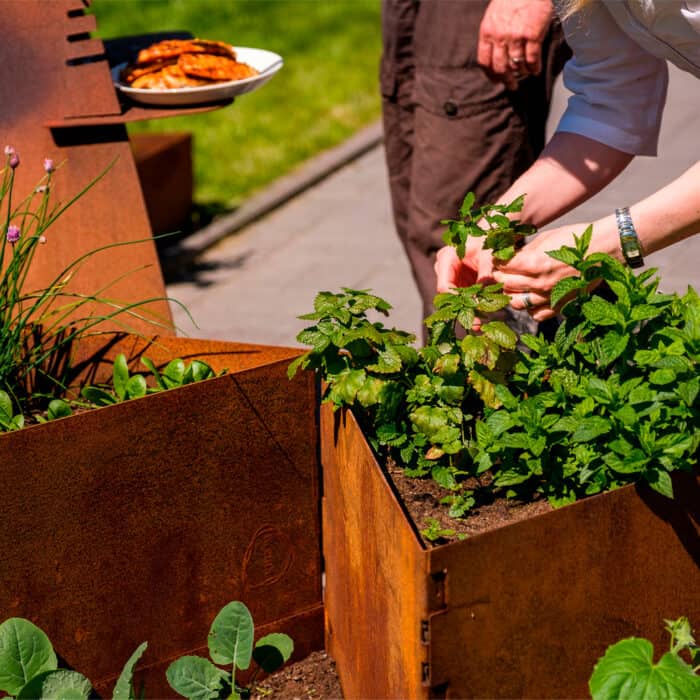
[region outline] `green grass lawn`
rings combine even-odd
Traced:
[[[210,113],[130,125],[133,131],[192,131],[194,142],[195,198],[199,205],[219,205],[229,209],[239,205],[244,198],[325,148],[333,147],[379,116],[378,65],[380,50],[380,0],[93,0],[91,8],[97,18],[99,36],[105,38],[167,30],[188,30],[198,37],[225,41],[234,45],[264,48],[281,54],[286,64],[273,79],[257,91],[237,98],[233,105]]]

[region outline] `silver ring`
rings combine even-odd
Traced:
[[[509,60],[510,60],[510,62],[516,65],[516,66],[524,62],[524,58],[522,57],[513,57],[511,56]]]
[[[523,305],[525,309],[529,309],[533,307],[532,298],[531,300],[530,292],[526,292],[522,295],[522,299]]]

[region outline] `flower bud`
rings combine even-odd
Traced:
[[[44,170],[48,173],[52,173],[55,169],[54,165],[54,161],[51,159],[47,158],[45,159],[44,160]]]
[[[11,156],[15,153],[15,149],[10,145],[6,145],[4,151],[5,155],[7,156]]]
[[[17,243],[20,237],[20,228],[15,225],[10,225],[7,229],[6,238],[9,243],[15,245],[13,244]]]
[[[20,163],[20,160],[19,155],[15,150],[10,157],[9,164],[12,169],[13,169],[17,168]]]
[[[41,244],[46,244],[47,240],[45,236],[44,235],[40,235],[38,239],[38,242]]]

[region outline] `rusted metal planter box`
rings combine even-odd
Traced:
[[[250,607],[259,634],[282,630],[294,637],[297,659],[323,646],[323,612],[321,594],[319,483],[314,381],[308,372],[289,382],[285,369],[298,352],[292,349],[164,337],[150,344],[133,336],[83,342],[76,360],[90,383],[111,377],[111,358],[123,351],[137,372],[141,353],[161,366],[174,357],[204,360],[217,370],[228,368],[228,375],[0,436],[0,475],[3,521],[0,533],[0,618],[26,616],[45,630],[65,664],[89,676],[100,694],[109,698],[118,671],[141,641],[150,645],[142,660],[146,697],[174,697],[164,677],[169,661],[185,653],[205,655],[210,623],[223,604],[238,598]]]
[[[335,659],[346,698],[588,698],[587,682],[595,663],[609,644],[632,634],[652,639],[659,654],[669,643],[662,619],[686,615],[700,625],[700,483],[689,474],[675,480],[675,501],[630,486],[455,543],[426,550],[350,412],[332,413],[328,404],[321,411],[322,462],[324,471],[323,544],[326,572],[326,645]]]

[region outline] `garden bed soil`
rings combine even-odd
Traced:
[[[333,659],[324,651],[317,651],[300,661],[284,667],[256,685],[254,691],[251,696],[252,700],[305,700],[309,699],[328,700],[338,700],[343,698],[342,692]]]

